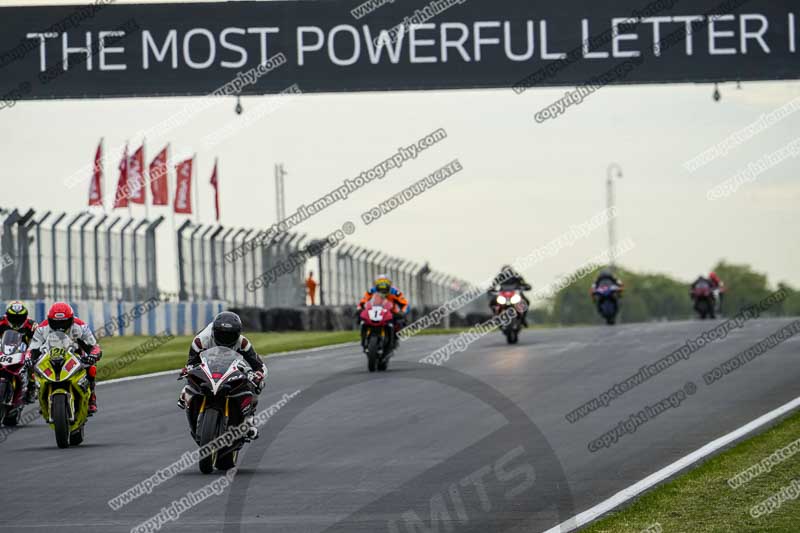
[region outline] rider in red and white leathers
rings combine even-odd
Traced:
[[[89,406],[90,415],[97,412],[97,407],[95,391],[96,362],[102,357],[102,352],[96,339],[88,325],[74,315],[72,308],[64,302],[57,302],[50,309],[46,320],[40,323],[36,329],[30,347],[32,365],[36,363],[40,357],[42,348],[46,341],[49,334],[56,331],[66,333],[71,340],[77,344],[82,353],[81,358],[89,367],[87,371],[87,378],[89,382],[91,391]]]

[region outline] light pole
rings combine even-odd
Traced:
[[[284,169],[283,164],[279,163],[274,165],[276,200],[276,210],[277,222],[282,222],[285,218],[285,202],[284,179],[287,173]]]
[[[615,260],[616,230],[615,225],[616,219],[614,189],[614,178],[623,178],[622,167],[616,163],[611,163],[607,169],[606,191],[607,193],[607,209],[609,213],[608,225],[609,247],[609,260],[611,269],[615,269]]]

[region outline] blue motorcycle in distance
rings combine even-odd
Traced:
[[[618,300],[622,292],[622,288],[616,284],[608,283],[602,283],[592,290],[592,297],[597,306],[598,312],[606,321],[607,325],[614,325],[616,321],[616,317],[619,311],[619,304]]]

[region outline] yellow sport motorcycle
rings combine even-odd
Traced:
[[[39,394],[40,407],[44,420],[54,429],[57,446],[61,448],[78,445],[84,440],[84,427],[88,418],[89,401],[91,392],[87,374],[88,365],[85,365],[78,354],[77,347],[64,332],[51,332],[45,342],[39,359],[34,368],[40,385]]]

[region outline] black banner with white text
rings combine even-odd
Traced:
[[[580,85],[603,76],[610,83],[661,83],[795,79],[800,77],[797,48],[800,19],[800,3],[783,0],[598,0],[583,3],[573,0],[531,1],[512,0],[286,1],[154,4],[118,4],[110,0],[96,0],[91,5],[0,8],[0,98],[13,99],[279,93],[294,83],[304,92],[513,88],[518,94],[531,87]]]

